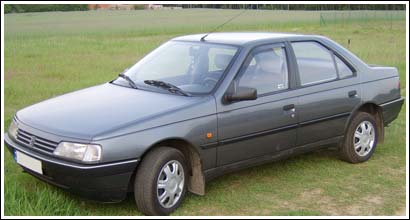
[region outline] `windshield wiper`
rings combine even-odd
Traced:
[[[178,93],[184,96],[190,96],[189,94],[178,87],[170,83],[162,82],[164,81],[154,80],[145,80],[144,83],[149,85],[154,86],[165,89],[172,93]]]
[[[133,80],[128,76],[122,73],[118,75],[119,77],[125,79],[127,81],[128,81],[129,84],[132,88],[137,89],[138,89],[138,88]]]

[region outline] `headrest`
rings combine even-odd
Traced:
[[[265,72],[272,73],[281,73],[282,67],[282,58],[272,51],[268,51],[270,52],[265,52],[257,54],[255,57],[257,64],[260,69]]]
[[[222,69],[222,70],[226,69],[226,68],[229,64],[233,57],[232,55],[224,54],[216,54],[215,57],[215,64],[218,69]]]

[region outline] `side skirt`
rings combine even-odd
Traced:
[[[335,144],[339,145],[343,140],[343,136],[340,136],[328,139],[301,146],[296,147],[271,154],[249,159],[218,167],[210,169],[204,171],[206,181],[209,181],[219,176],[232,172],[259,165],[265,164],[271,162],[281,160],[297,155],[313,151],[324,148],[326,148],[330,145]]]

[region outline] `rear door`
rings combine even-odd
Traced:
[[[360,86],[354,68],[341,56],[334,51],[319,42],[313,41],[302,41],[291,43],[298,70],[297,79],[298,88],[300,95],[298,98],[296,110],[298,114],[299,127],[297,133],[298,138],[296,145],[303,145],[320,141],[343,135],[345,125],[350,114],[353,110],[360,102]]]

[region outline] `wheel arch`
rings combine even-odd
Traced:
[[[383,143],[384,141],[384,128],[383,111],[381,107],[375,103],[373,102],[365,102],[355,108],[350,115],[345,125],[345,129],[344,130],[346,134],[346,132],[349,126],[349,125],[354,117],[358,112],[365,112],[370,114],[373,115],[376,121],[378,130],[378,134],[377,139],[379,143]]]
[[[203,172],[202,160],[200,156],[199,150],[192,143],[185,139],[178,137],[170,137],[158,141],[154,143],[149,147],[144,152],[141,157],[141,161],[143,161],[146,154],[158,147],[164,146],[169,147],[175,148],[182,152],[187,160],[187,165],[190,170],[187,183],[188,189],[191,192],[198,195],[205,195],[205,180]],[[133,186],[134,180],[136,178],[130,178],[130,187]],[[133,177],[135,177],[138,167],[134,171]]]

